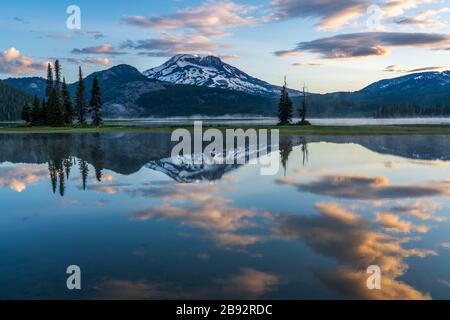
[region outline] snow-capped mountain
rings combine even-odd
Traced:
[[[192,85],[233,90],[253,94],[268,96],[278,95],[281,88],[253,77],[236,68],[224,62],[219,58],[214,56],[200,56],[196,55],[182,54],[173,57],[162,65],[142,72],[148,78],[171,83]],[[293,90],[291,94],[299,93]]]
[[[375,82],[360,91],[366,93],[389,94],[394,91],[403,92],[412,90],[416,92],[421,91],[442,91],[443,88],[450,88],[450,71],[445,71],[441,72],[429,72],[415,73],[391,79],[386,79]]]
[[[274,147],[267,146],[259,148],[255,145],[240,148],[236,148],[231,151],[224,150],[208,157],[204,154],[185,155],[181,155],[164,158],[157,160],[151,161],[144,166],[163,173],[180,183],[191,183],[197,181],[210,181],[219,180],[225,174],[241,166],[239,163],[248,163],[245,157],[254,158],[260,157],[261,153],[268,154]],[[278,144],[274,149],[278,149]]]

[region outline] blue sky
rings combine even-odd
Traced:
[[[399,76],[420,70],[441,70],[450,69],[450,30],[447,22],[450,17],[450,0],[311,0],[221,1],[182,0],[84,1],[16,1],[0,2],[0,27],[2,31],[0,42],[0,78],[37,75],[45,76],[45,62],[60,58],[64,69],[64,74],[69,82],[76,81],[77,64],[81,64],[86,74],[122,63],[130,64],[142,71],[160,64],[176,53],[214,54],[251,75],[279,85],[286,74],[290,87],[301,88],[305,82],[312,92],[350,91],[357,90],[376,80]],[[69,5],[78,5],[81,11],[81,30],[69,30],[66,26],[67,15],[66,10]]]

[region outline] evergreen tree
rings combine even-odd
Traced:
[[[32,125],[40,125],[42,121],[42,113],[41,104],[37,96],[34,96],[34,98],[30,116],[30,121]]]
[[[56,88],[53,88],[50,97],[48,101],[48,125],[53,126],[60,126],[64,124],[64,119],[61,106],[60,100],[58,96]]]
[[[49,98],[51,94],[51,91],[53,87],[53,75],[52,68],[50,63],[48,63],[47,73],[47,77],[45,94],[47,98]]]
[[[290,124],[292,120],[293,106],[292,100],[290,98],[288,93],[286,79],[285,80],[285,81],[281,91],[280,102],[279,101],[278,111],[279,125],[285,125]]]
[[[25,104],[22,110],[21,117],[21,119],[27,123],[30,123],[31,121],[31,115],[32,111],[28,102],[25,102]]]
[[[301,103],[301,107],[299,109],[300,122],[297,124],[302,125],[310,125],[310,122],[306,120],[306,115],[308,108],[307,97],[307,93],[305,85],[303,88],[303,94]]]
[[[55,193],[57,188],[57,170],[56,165],[53,160],[54,159],[50,159],[48,163],[48,168],[51,182],[52,188],[53,193]]]
[[[48,125],[48,107],[47,103],[45,99],[42,99],[42,103],[40,115],[39,120],[40,118],[40,124],[43,125]]]
[[[73,162],[72,158],[65,158],[63,164],[67,180],[69,180],[70,176],[71,169],[73,164]]]
[[[84,82],[81,67],[79,67],[79,80],[76,97],[77,118],[78,124],[82,125],[86,123],[86,110],[85,91]]]
[[[62,102],[63,108],[64,120],[65,124],[72,124],[73,120],[73,111],[71,98],[66,83],[65,78],[63,79],[62,90]]]
[[[284,170],[284,175],[286,176],[287,163],[290,155],[293,149],[293,146],[292,137],[288,136],[281,136],[279,145],[280,151],[281,163]]]
[[[59,97],[61,93],[61,67],[59,63],[59,60],[56,60],[54,64],[55,81],[54,86],[58,94]]]
[[[87,180],[89,172],[89,167],[87,162],[82,159],[81,158],[78,162],[81,175],[82,179],[82,186],[83,190],[86,190],[87,184]]]
[[[93,80],[91,94],[90,106],[92,114],[92,123],[93,125],[98,127],[98,126],[102,125],[102,120],[101,110],[102,104],[101,97],[101,93],[97,77],[95,76]]]
[[[92,149],[91,154],[92,160],[93,158],[92,164],[95,170],[95,176],[98,182],[102,182],[103,172],[102,174],[103,166],[104,154],[102,146],[102,140],[101,136],[98,132],[96,135],[95,133],[95,140]]]
[[[59,190],[60,196],[64,197],[65,193],[65,188],[66,190],[65,183],[65,177],[63,168],[58,170],[59,184]]]

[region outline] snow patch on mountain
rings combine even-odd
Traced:
[[[177,84],[181,84],[211,87],[245,92],[251,94],[270,96],[278,95],[280,91],[280,87],[270,84],[266,82],[250,76],[237,68],[223,62],[220,58],[213,56],[204,56],[184,54],[175,56],[162,65],[145,71],[142,73],[151,79]],[[292,93],[294,95],[298,93],[293,90]]]
[[[249,163],[248,159],[255,159],[263,154],[266,155],[272,150],[278,150],[278,145],[270,147],[266,146],[259,146],[253,145],[242,148],[235,148],[231,151],[224,150],[208,157],[204,153],[188,155],[179,155],[152,161],[145,165],[147,168],[161,172],[170,177],[177,182],[182,183],[191,183],[197,181],[212,181],[219,180],[224,174],[241,166],[241,163]]]
[[[445,71],[441,72],[431,72],[415,73],[391,79],[386,79],[375,82],[360,91],[364,93],[371,92],[381,92],[388,89],[401,91],[416,88],[420,89],[425,87],[429,88],[439,86],[450,86],[450,71]]]

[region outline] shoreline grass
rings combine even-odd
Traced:
[[[286,126],[262,125],[208,125],[204,124],[202,129],[215,128],[221,130],[242,128],[244,130],[252,128],[257,129],[279,129],[281,134],[308,135],[450,135],[450,125],[368,125],[346,126],[298,126],[294,125]],[[101,127],[93,127],[89,126],[79,127],[28,127],[22,126],[6,127],[0,128],[0,134],[60,134],[83,133],[133,132],[140,133],[149,132],[171,131],[179,128],[184,128],[189,130],[193,130],[193,125],[175,125],[171,126],[165,125],[152,127],[132,126],[105,125]]]

